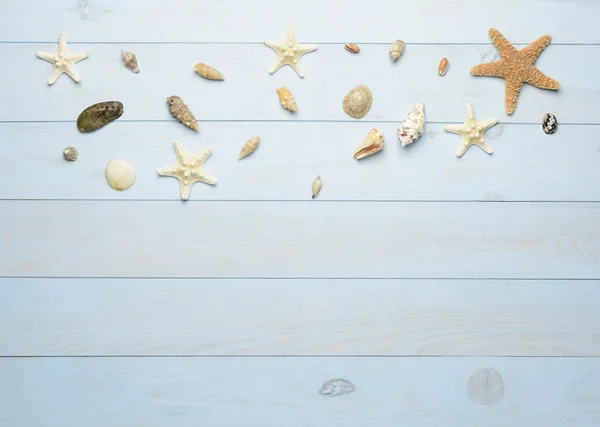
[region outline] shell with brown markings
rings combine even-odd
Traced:
[[[90,133],[103,127],[119,118],[123,113],[123,104],[118,101],[107,101],[92,105],[83,110],[78,117],[77,122],[77,128],[82,133]]]
[[[188,107],[183,101],[181,97],[177,96],[171,96],[166,99],[169,111],[172,115],[174,117],[186,126],[194,130],[199,131],[199,126],[194,116],[191,112]]]
[[[384,147],[384,134],[376,129],[372,129],[367,135],[361,143],[354,153],[354,158],[357,160],[364,158],[382,150]]]
[[[134,73],[139,73],[139,68],[138,64],[137,59],[134,53],[123,50],[122,51],[122,59],[124,66]]]

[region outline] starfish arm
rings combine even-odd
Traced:
[[[491,147],[488,143],[484,141],[481,141],[476,144],[477,145],[484,151],[489,154],[491,154],[493,153],[493,149]]]
[[[529,64],[533,65],[536,61],[541,53],[549,44],[551,40],[551,36],[547,35],[541,37],[519,52],[519,56],[523,57]]]
[[[187,153],[185,149],[181,143],[177,141],[175,141],[173,145],[176,153],[177,158],[179,162],[182,162]]]
[[[525,78],[525,81],[530,84],[543,89],[558,90],[560,87],[560,83],[544,74],[533,66],[531,70]]]
[[[59,52],[63,52],[67,51],[66,37],[65,37],[63,33],[60,33],[59,38],[59,46],[58,50]]]
[[[292,44],[296,44],[295,30],[294,26],[290,25],[288,29],[288,33],[287,40],[288,42],[292,42]]]
[[[197,178],[197,179],[202,182],[211,185],[216,185],[217,181],[217,179],[213,176],[204,172]]]
[[[74,68],[72,65],[67,67],[66,67],[65,71],[75,82],[79,83],[81,80],[81,78],[79,74]]]
[[[290,64],[299,76],[302,78],[304,77],[304,73],[303,73],[301,68],[299,62],[297,63],[290,63]]]
[[[297,50],[300,54],[301,55],[303,55],[314,51],[317,50],[318,46],[313,44],[309,45],[298,45]]]
[[[470,71],[472,75],[477,76],[503,77],[504,77],[503,68],[501,65],[502,61],[497,61],[495,62],[491,62],[478,65],[472,67]]]
[[[193,180],[184,182],[183,180],[180,180],[181,188],[181,196],[183,200],[188,200],[189,195],[194,182]]]
[[[287,62],[278,60],[274,66],[268,71],[272,74],[274,73],[282,67],[287,64]]]
[[[158,171],[158,175],[163,176],[167,176],[179,178],[178,174],[177,173],[175,164],[167,167],[159,169]]]
[[[56,55],[55,53],[37,52],[36,55],[40,58],[46,60],[46,61],[54,63],[54,59]]]
[[[517,49],[511,45],[511,43],[496,29],[493,28],[489,30],[489,35],[492,41],[496,47],[501,57],[505,57],[513,53],[517,52]]]
[[[461,158],[463,154],[467,151],[471,144],[467,143],[464,141],[463,141],[457,151],[457,157]]]
[[[73,53],[70,53],[71,57],[72,57],[73,63],[75,63],[84,59],[88,57],[88,53],[86,52],[77,52]]]
[[[507,114],[511,115],[515,111],[518,99],[523,83],[519,80],[512,78],[506,78],[505,81],[505,110]]]
[[[478,125],[482,127],[483,132],[487,131],[489,129],[498,123],[498,119],[488,119],[480,122],[478,122]]]
[[[53,71],[48,80],[48,84],[51,85],[56,82],[56,81],[64,71],[56,67],[54,67]]]
[[[274,50],[275,50],[279,55],[281,51],[285,49],[284,44],[282,43],[277,42],[269,40],[265,40],[267,41],[264,41],[264,44]]]
[[[449,132],[461,135],[464,133],[464,124],[459,124],[461,125],[446,125],[444,129]]]

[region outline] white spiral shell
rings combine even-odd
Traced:
[[[137,172],[134,166],[127,162],[120,160],[110,160],[107,165],[105,172],[106,179],[110,187],[118,191],[123,191],[132,187],[137,179]]]

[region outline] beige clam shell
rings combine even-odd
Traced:
[[[134,166],[127,162],[120,160],[110,160],[106,168],[105,173],[106,179],[110,187],[118,191],[123,191],[132,187],[137,179],[137,172]]]
[[[257,148],[260,142],[260,137],[256,136],[254,136],[247,141],[242,148],[240,152],[239,159],[242,159],[248,156],[254,152]]]
[[[373,98],[370,89],[364,85],[359,85],[349,91],[344,98],[343,103],[343,108],[347,115],[355,119],[359,119],[365,116],[369,111],[371,107]]]
[[[197,63],[194,69],[201,76],[207,79],[212,80],[224,80],[223,74],[214,68],[207,65],[203,63]]]

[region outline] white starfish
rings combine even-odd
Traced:
[[[294,69],[300,77],[305,77],[300,67],[300,59],[303,55],[316,50],[318,45],[301,45],[296,43],[295,30],[293,26],[289,26],[288,35],[286,41],[280,43],[278,42],[267,40],[264,43],[276,52],[278,56],[277,62],[270,71],[271,75],[285,65],[289,65],[294,68]]]
[[[53,84],[58,78],[58,77],[64,73],[68,74],[75,82],[79,83],[81,79],[80,75],[74,70],[74,64],[79,61],[87,58],[88,54],[87,52],[81,52],[73,53],[68,50],[66,43],[66,38],[62,32],[59,37],[59,43],[58,52],[54,53],[37,52],[38,57],[54,64],[53,71],[48,81],[48,84]]]
[[[203,168],[205,162],[213,151],[209,148],[196,155],[188,154],[180,142],[175,141],[173,145],[177,156],[177,163],[158,170],[159,176],[169,176],[177,178],[180,182],[181,188],[181,196],[183,200],[187,200],[189,196],[192,187],[195,182],[203,182],[210,185],[216,185],[217,181],[214,177],[206,173]]]
[[[490,119],[479,122],[476,121],[475,118],[472,104],[467,104],[467,113],[465,122],[460,125],[449,125],[445,127],[446,131],[457,134],[462,136],[462,143],[457,152],[457,157],[461,157],[467,150],[470,146],[475,145],[479,146],[484,151],[489,154],[492,154],[493,150],[484,140],[484,133],[498,122],[498,119]]]

